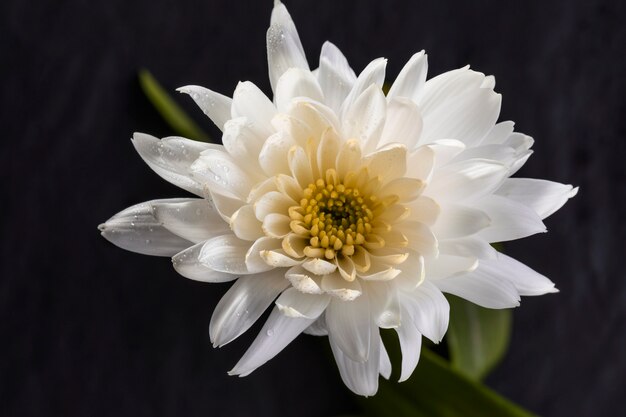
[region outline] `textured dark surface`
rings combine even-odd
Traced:
[[[4,0],[0,5],[1,154],[0,246],[0,416],[332,416],[355,408],[335,369],[313,338],[301,337],[270,363],[243,380],[225,376],[259,328],[219,351],[209,347],[208,327],[211,311],[227,286],[201,284],[180,278],[171,268],[169,260],[136,255],[114,247],[99,236],[96,225],[134,202],[184,194],[152,173],[133,151],[129,138],[135,129],[162,136],[171,133],[156,115],[139,90],[135,71],[146,66],[170,89],[187,84],[203,84],[229,95],[239,80],[251,79],[269,93],[264,42],[272,1],[46,1]],[[507,251],[553,279],[562,293],[525,300],[515,313],[512,346],[502,366],[487,380],[494,389],[544,416],[589,416],[622,415],[626,401],[626,275],[622,266],[626,236],[623,216],[626,211],[625,78],[626,15],[623,2],[593,1],[491,2],[318,0],[287,2],[311,62],[316,62],[321,43],[328,38],[343,49],[357,72],[373,57],[389,57],[388,73],[393,77],[412,53],[425,47],[429,54],[431,75],[466,64],[497,77],[497,90],[503,94],[502,120],[515,119],[517,129],[536,138],[535,154],[519,174],[581,185],[580,195],[547,221],[550,233],[507,245]],[[185,97],[179,99],[212,134],[217,133]]]

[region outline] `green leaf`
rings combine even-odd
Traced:
[[[381,380],[378,394],[374,397],[360,400],[364,410],[370,417],[503,417],[533,417],[533,414],[514,404],[479,382],[472,380],[456,371],[443,359],[427,349],[423,348],[419,364],[410,379],[403,383],[398,383]]]
[[[187,138],[204,141],[208,141],[209,137],[181,108],[163,88],[148,70],[141,69],[138,74],[140,84],[143,91],[149,100],[164,119],[176,133]]]
[[[499,310],[487,309],[476,305],[470,302],[454,296],[448,295],[447,297],[450,304],[450,324],[446,335],[452,367],[472,379],[481,380],[501,361],[508,347],[511,333],[512,313],[509,309]]]

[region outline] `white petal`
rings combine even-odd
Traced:
[[[336,158],[336,166],[338,177],[343,178],[348,172],[357,170],[361,163],[362,152],[358,140],[354,139],[349,139],[343,143]]]
[[[196,281],[217,283],[218,282],[226,282],[234,280],[239,276],[234,274],[213,270],[198,260],[205,242],[201,242],[176,254],[172,258],[172,263],[175,270],[181,275],[185,277]]]
[[[418,100],[418,105],[427,112],[437,108],[451,99],[453,99],[465,93],[479,89],[484,79],[484,74],[470,70],[468,65],[464,67],[446,72],[430,79],[426,82]]]
[[[303,188],[314,182],[312,169],[310,160],[303,148],[295,146],[288,151],[288,163],[293,176]]]
[[[209,187],[205,187],[204,191],[205,193],[205,197],[208,201],[210,199],[214,204],[218,212],[221,217],[225,222],[229,223],[231,222],[231,218],[235,212],[241,208],[245,204],[242,200],[235,198],[228,197],[210,190]]]
[[[275,268],[292,267],[301,263],[301,261],[292,258],[288,256],[281,250],[264,250],[260,252],[260,256],[265,263]]]
[[[281,245],[281,240],[267,237],[263,237],[255,241],[250,247],[245,256],[245,263],[248,271],[254,273],[266,271],[274,268],[274,266],[267,263],[262,255],[266,251],[280,250]]]
[[[514,240],[529,236],[538,233],[542,233],[546,232],[546,228],[540,218],[533,209],[509,199],[496,195],[491,195],[483,198],[474,204],[477,208],[485,212],[491,220],[491,225],[478,233],[478,236],[484,239],[488,242],[497,242]]]
[[[326,275],[334,272],[337,268],[336,264],[320,259],[314,258],[304,262],[302,265],[304,269],[316,275]]]
[[[103,237],[120,248],[143,254],[157,256],[171,256],[192,245],[190,241],[175,234],[163,226],[162,222],[156,219],[153,205],[161,203],[172,203],[185,201],[188,199],[170,199],[168,200],[154,200],[132,206],[116,214],[98,227]]]
[[[258,156],[267,137],[263,137],[246,117],[240,117],[226,121],[223,131],[222,141],[226,150],[240,165],[243,169],[258,171]]]
[[[238,165],[227,152],[212,149],[204,152],[192,165],[191,168],[194,178],[205,183],[211,190],[226,196],[245,200],[254,184],[253,179],[243,170]]]
[[[221,94],[200,86],[188,85],[177,89],[179,92],[188,94],[200,108],[213,122],[220,130],[224,130],[224,125],[231,117],[231,109],[232,99]]]
[[[327,293],[341,301],[347,302],[348,301],[352,301],[360,297],[362,293],[362,289],[358,280],[348,281],[344,279],[339,271],[335,272],[335,273],[323,276],[321,283],[321,288]]]
[[[273,191],[266,194],[257,201],[254,204],[255,213],[257,218],[262,221],[267,215],[274,213],[284,214],[288,212],[289,207],[299,205],[284,194],[277,191]]]
[[[481,238],[471,237],[462,237],[464,238],[448,239],[439,241],[439,249],[441,254],[469,257],[480,259],[495,259],[497,255],[496,250],[488,243]]]
[[[501,279],[511,281],[521,296],[531,296],[542,295],[548,293],[558,292],[554,285],[554,283],[544,276],[538,273],[519,261],[498,252],[497,260],[481,261],[481,271],[486,274],[490,274]]]
[[[342,105],[340,115],[344,116],[349,108],[351,108],[353,104],[361,94],[373,84],[377,86],[380,90],[382,87],[384,82],[387,60],[383,58],[378,58],[368,64],[364,70],[360,73],[351,90]]]
[[[216,237],[208,240],[203,246],[199,256],[199,262],[216,271],[225,272],[231,274],[250,274],[258,271],[249,271],[245,261],[246,254],[250,246],[250,242],[242,240],[233,235],[229,234]]]
[[[440,254],[437,258],[426,258],[425,263],[426,273],[429,279],[438,278],[444,278],[473,271],[479,266],[479,261],[475,258],[470,257],[456,256]]]
[[[190,165],[198,158],[201,152],[207,149],[218,149],[223,147],[217,145],[213,145],[205,143],[177,137],[169,137],[161,139],[148,135],[140,133],[134,133],[132,141],[133,145],[146,164],[165,180],[181,188],[200,196],[203,195],[203,186],[190,176]]]
[[[362,296],[350,301],[345,301],[335,298],[332,299],[326,310],[326,319],[330,338],[339,348],[342,352],[352,360],[358,362],[364,362],[371,358],[375,356],[370,357],[371,337],[378,337],[377,332],[372,336],[372,325],[373,321],[371,317],[369,296]]]
[[[222,234],[228,233],[230,230],[227,223],[220,217],[212,201],[205,199],[186,199],[182,201],[162,200],[152,202],[155,218],[159,222],[166,228],[177,235],[192,242],[196,243],[204,241],[211,237]]]
[[[382,91],[379,86],[373,84],[360,95],[356,99],[346,110],[345,115],[342,120],[344,131],[344,137],[358,139],[362,148],[366,151],[372,151],[377,148],[385,123],[387,101]]]
[[[271,23],[266,36],[268,61],[269,76],[271,85],[274,92],[280,76],[288,69],[294,67],[309,70],[308,63],[294,23],[285,6],[281,2],[276,2],[271,17]]]
[[[329,128],[323,133],[317,152],[317,163],[320,174],[326,173],[327,169],[334,169],[336,164],[335,164],[341,145],[340,139],[335,131]]]
[[[414,221],[406,221],[402,223],[402,233],[408,240],[408,247],[416,251],[423,256],[436,256],[438,252],[438,242],[436,237],[428,226],[422,223]]]
[[[293,99],[297,97],[305,97],[322,102],[324,101],[324,96],[316,78],[310,71],[297,68],[288,68],[281,76],[276,87],[274,97],[277,109],[281,112],[285,112],[289,107]]]
[[[380,338],[378,330],[374,323],[370,323],[370,328],[369,332],[371,335],[369,342],[369,349],[370,355],[369,359],[365,361],[355,361],[345,354],[333,338],[333,334],[330,334],[329,341],[341,376],[343,381],[350,390],[359,395],[366,396],[372,396],[377,392],[378,386],[378,376],[380,368]]]
[[[437,221],[441,211],[441,207],[432,198],[421,196],[407,205],[411,209],[411,213],[409,219],[417,221],[426,225],[431,226]]]
[[[443,239],[458,238],[472,235],[490,226],[491,221],[488,215],[483,211],[473,208],[456,204],[446,204],[441,210],[436,222],[432,228],[433,232],[438,239]]]
[[[381,328],[395,328],[399,326],[401,322],[401,318],[400,303],[397,290],[392,283],[386,282],[367,284],[373,318],[377,326]]]
[[[425,264],[424,257],[418,253],[411,251],[408,258],[400,267],[402,271],[394,281],[398,288],[404,291],[412,291],[420,285],[425,280]]]
[[[262,223],[256,218],[254,209],[252,205],[245,205],[235,212],[230,219],[230,227],[235,235],[242,240],[253,241],[264,236],[262,228]]]
[[[543,219],[548,217],[562,207],[568,199],[576,195],[578,191],[578,187],[575,188],[571,185],[567,185],[549,181],[543,180],[523,178],[508,178],[496,192],[497,194],[530,207]]]
[[[279,238],[284,237],[291,232],[290,225],[291,218],[286,215],[274,213],[270,213],[264,218],[262,227],[263,231],[268,237]]]
[[[485,136],[481,142],[481,145],[498,144],[504,143],[507,138],[513,133],[514,127],[514,122],[510,121],[505,121],[496,124],[486,136]]]
[[[425,182],[429,181],[431,176],[435,161],[435,152],[431,146],[422,146],[410,152],[408,156],[408,162],[406,176],[419,179]]]
[[[434,342],[439,343],[443,338],[447,330],[449,321],[449,305],[446,299],[437,287],[427,280],[422,283],[416,290],[411,293],[401,293],[401,304],[406,307],[409,316],[417,328],[419,332]]]
[[[410,377],[417,365],[420,357],[422,340],[421,334],[420,334],[405,308],[403,308],[401,312],[403,317],[404,318],[400,327],[396,328],[396,331],[398,335],[402,353],[402,368],[399,382],[405,381]]]
[[[444,166],[454,159],[461,152],[466,149],[466,145],[462,142],[454,139],[440,139],[426,145],[426,146],[434,152],[434,167],[437,168]]]
[[[353,84],[356,79],[354,72],[350,67],[345,57],[337,47],[328,41],[323,44],[320,59],[318,78],[321,87],[324,93],[325,103],[337,113],[340,111],[341,105],[351,89]]]
[[[397,97],[405,97],[415,102],[417,102],[419,96],[424,86],[428,69],[427,56],[423,50],[412,56],[402,69],[387,94],[388,100]]]
[[[276,108],[269,98],[252,82],[246,81],[238,84],[234,92],[231,112],[232,118],[245,117],[254,127],[261,137],[268,137],[275,132],[271,123],[272,119],[276,113]]]
[[[432,281],[441,291],[458,296],[481,306],[495,309],[510,308],[518,306],[520,298],[519,293],[515,287],[510,281],[495,277],[481,268],[482,264],[476,270],[470,273]]]
[[[430,185],[425,189],[424,194],[432,197],[437,201],[441,200],[458,202],[462,200],[471,199],[477,199],[492,192],[497,189],[508,174],[508,170],[505,165],[494,161],[478,159],[472,159],[450,164],[437,171],[432,180]]]
[[[281,313],[277,307],[275,307],[255,340],[240,360],[228,374],[233,375],[246,376],[278,354],[305,329],[313,323],[317,317],[313,319],[288,317]]]
[[[212,315],[209,329],[210,337],[214,347],[220,347],[232,341],[249,329],[284,289],[288,286],[288,282],[284,277],[282,271],[274,270],[252,276],[246,276],[239,278],[220,300]]]
[[[439,139],[455,138],[469,145],[475,145],[493,128],[500,112],[501,96],[489,89],[478,88],[437,104],[436,108],[423,108],[424,129],[422,134],[423,142],[427,143]]]
[[[277,132],[268,138],[265,142],[259,154],[259,163],[265,173],[269,176],[284,174],[290,174],[287,156],[289,149],[296,145],[291,136],[284,132]]]
[[[389,101],[387,108],[386,120],[378,146],[382,146],[388,143],[397,142],[405,145],[409,149],[413,149],[419,141],[423,126],[420,110],[414,102],[405,98],[394,98]]]
[[[392,370],[391,362],[389,357],[381,338],[380,340],[380,368],[379,372],[384,378],[388,380],[390,378]]]
[[[305,329],[303,333],[314,336],[327,336],[328,333],[325,321],[325,316],[321,314],[321,316],[306,329]]]
[[[326,295],[305,294],[294,288],[289,288],[281,294],[281,295],[275,302],[280,311],[285,315],[289,317],[300,318],[317,318],[324,312],[330,301],[330,296]]]
[[[400,144],[390,144],[365,157],[364,162],[367,166],[371,177],[377,177],[384,183],[399,177],[403,176],[406,171],[406,155],[407,151],[405,146]]]
[[[322,277],[310,273],[300,266],[294,266],[286,272],[285,276],[298,291],[309,294],[323,294],[325,291],[321,287]]]

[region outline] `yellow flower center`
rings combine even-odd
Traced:
[[[361,192],[357,186],[347,186],[338,179],[335,170],[329,169],[326,173],[326,179],[321,178],[310,184],[303,191],[299,206],[294,206],[289,209],[289,213],[291,220],[290,226],[293,232],[300,235],[306,235],[309,239],[308,244],[303,251],[307,257],[333,259],[340,253],[345,256],[350,256],[354,254],[356,246],[364,244],[367,236],[372,230],[372,221],[381,203],[375,195],[367,195]]]

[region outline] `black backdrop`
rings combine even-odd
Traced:
[[[354,410],[353,400],[315,338],[301,337],[267,365],[245,379],[226,376],[259,328],[219,351],[209,347],[208,327],[211,311],[228,285],[199,284],[177,276],[167,259],[141,256],[115,248],[99,236],[96,225],[131,204],[155,198],[182,196],[182,192],[161,180],[144,165],[129,143],[134,130],[161,135],[171,134],[139,90],[136,69],[146,66],[170,90],[182,85],[201,84],[230,95],[237,81],[251,79],[269,93],[264,42],[272,1],[157,1],[5,0],[0,3],[1,196],[0,337],[0,416],[329,416]],[[430,57],[430,75],[467,64],[497,77],[497,90],[503,94],[502,120],[514,119],[518,130],[536,137],[535,154],[519,174],[580,185],[580,195],[547,221],[549,233],[507,245],[508,252],[555,280],[561,294],[525,299],[516,313],[512,346],[502,365],[487,380],[493,388],[539,414],[550,416],[598,416],[623,414],[626,371],[626,275],[623,269],[625,193],[625,12],[623,2],[550,0],[541,2],[363,1],[291,1],[287,2],[312,64],[324,39],[330,39],[343,49],[357,72],[373,57],[389,57],[388,73],[393,77],[412,53],[425,47]],[[218,134],[184,96],[177,97],[213,135]]]

